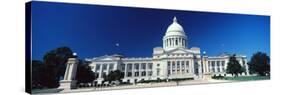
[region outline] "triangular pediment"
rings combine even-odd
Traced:
[[[171,50],[166,52],[166,53],[171,54],[182,54],[185,53],[183,54],[190,53],[194,53],[192,51],[187,49],[181,48],[176,48],[178,49]]]
[[[103,61],[109,60],[113,60],[115,59],[111,56],[102,56],[95,59],[96,60],[105,60]]]

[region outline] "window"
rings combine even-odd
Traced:
[[[160,73],[160,69],[158,68],[157,68],[157,75],[158,77]]]
[[[168,63],[167,66],[167,74],[170,75],[172,74],[169,72],[171,72],[170,65],[171,67],[171,62],[170,61],[166,62]]]
[[[139,64],[137,63],[134,64],[134,69],[138,69],[137,70],[139,69]]]
[[[125,64],[121,64],[121,70],[124,71],[125,71]]]
[[[141,76],[146,76],[146,72],[144,70],[141,74]]]
[[[222,67],[226,66],[225,65],[225,61],[222,61]]]
[[[168,65],[168,69],[170,67],[170,63],[172,62],[168,61],[167,63]]]
[[[127,72],[127,77],[131,77],[132,76],[132,72]]]
[[[177,68],[180,68],[180,61],[177,61]]]
[[[176,38],[175,42],[177,46],[178,44],[178,40]]]
[[[142,63],[141,66],[142,69],[146,69],[146,64],[144,63]]]
[[[184,44],[184,40],[182,40],[182,45],[185,46]]]
[[[213,66],[212,68],[212,72],[215,72],[215,68]]]
[[[135,72],[135,76],[138,77],[139,76],[139,72]]]
[[[220,65],[220,61],[217,61],[217,67],[221,66]]]
[[[152,76],[152,71],[149,71],[148,74],[148,76]]]
[[[175,68],[175,63],[176,62],[172,61],[172,68]]]
[[[105,70],[107,69],[107,64],[103,64],[102,69]]]
[[[170,75],[170,71],[169,67],[167,71],[168,75]]]
[[[189,61],[186,61],[186,68],[189,68]]]
[[[212,67],[215,67],[215,61],[212,61]]]
[[[184,64],[185,65],[184,61],[181,61],[181,66],[183,70],[185,68]]]
[[[153,64],[151,63],[149,63],[148,66],[149,69],[152,69]]]
[[[161,64],[157,64],[157,67],[161,66],[159,65]]]
[[[127,69],[130,70],[132,70],[132,64],[128,63],[127,65]]]
[[[96,64],[96,70],[100,70],[100,64]]]
[[[114,64],[109,64],[109,70],[113,70]]]
[[[101,77],[104,78],[106,77],[106,73],[104,72],[103,72]]]

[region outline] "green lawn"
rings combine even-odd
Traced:
[[[61,89],[53,88],[49,88],[51,89],[32,89],[32,94],[41,93],[56,93],[61,91]]]
[[[226,77],[223,79],[228,80],[242,81],[246,81],[257,80],[269,80],[270,78],[270,76],[240,76],[238,77]]]

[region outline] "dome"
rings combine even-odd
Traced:
[[[166,36],[171,35],[180,35],[185,36],[185,33],[183,27],[177,22],[177,18],[175,16],[173,19],[173,23],[170,25],[169,26],[167,29],[165,36],[166,34]]]
[[[188,47],[187,36],[185,34],[183,27],[177,22],[177,18],[175,17],[174,16],[172,24],[168,25],[170,26],[168,27],[164,37],[163,38],[163,49],[166,51],[172,50],[178,48],[186,48]]]

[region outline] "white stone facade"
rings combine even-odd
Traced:
[[[213,56],[211,57],[207,56],[203,56],[202,61],[203,66],[203,70],[204,74],[209,74],[213,76],[230,76],[230,74],[226,74],[227,63],[229,62],[229,57],[232,55],[228,54],[222,54],[218,56]],[[248,70],[249,68],[247,64],[247,61],[246,56],[238,55],[236,55],[236,60],[238,60],[238,61],[243,68],[245,68],[246,72],[242,73],[242,75],[249,75],[249,70]]]
[[[152,58],[125,58],[121,55],[107,55],[95,58],[87,58],[86,61],[92,62],[89,64],[94,72],[98,73],[98,77],[95,82],[100,85],[104,81],[103,76],[108,74],[110,71],[119,70],[123,72],[124,74],[123,82],[127,82],[132,83],[138,82],[142,80],[161,80],[180,79],[184,78],[199,80],[203,78],[203,76],[207,74],[212,75],[227,75],[225,73],[228,60],[229,60],[229,55],[213,56],[214,57],[204,55],[203,58],[200,54],[200,48],[195,47],[189,48],[188,47],[187,37],[182,26],[178,23],[176,18],[174,18],[172,24],[168,28],[165,35],[162,40],[163,40],[163,47],[155,47],[153,50]],[[236,56],[242,66],[245,66],[247,73],[243,75],[248,74],[248,68],[247,64],[246,56]]]

